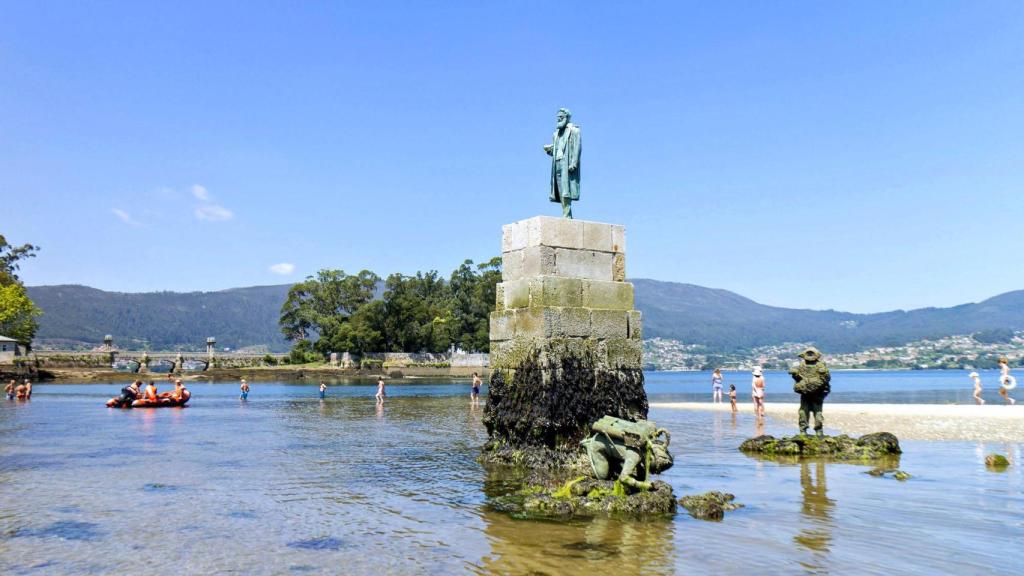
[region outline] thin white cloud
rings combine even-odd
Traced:
[[[113,208],[112,211],[121,221],[127,224],[134,226],[141,226],[141,223],[132,218],[129,213],[121,209],[117,208]]]
[[[222,206],[214,204],[206,204],[204,203],[195,209],[194,214],[199,220],[214,221],[223,221],[232,219],[234,216],[233,212]]]
[[[224,221],[232,219],[234,215],[232,211],[218,204],[213,203],[210,195],[208,191],[204,186],[196,184],[190,187],[192,195],[199,200],[199,205],[195,208],[194,213],[195,217],[200,220],[211,221]]]
[[[291,263],[280,263],[269,266],[269,271],[275,274],[282,275],[291,275],[295,269],[295,265]]]

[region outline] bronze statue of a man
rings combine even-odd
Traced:
[[[814,417],[814,428],[818,436],[822,436],[824,420],[822,415],[823,401],[830,391],[830,373],[819,351],[811,346],[799,355],[803,363],[788,370],[794,381],[794,391],[800,395],[800,406],[798,416],[798,421],[801,434],[806,434],[810,416]]]
[[[581,145],[580,129],[577,125],[570,123],[571,113],[567,108],[560,108],[557,114],[555,131],[552,144],[544,146],[544,151],[552,157],[551,176],[550,201],[561,203],[563,210],[563,217],[572,219],[571,202],[579,200],[580,186],[580,167]]]

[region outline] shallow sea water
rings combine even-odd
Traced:
[[[119,385],[38,385],[32,401],[0,403],[0,572],[7,574],[287,574],[334,573],[357,574],[581,574],[619,570],[640,574],[726,573],[819,574],[889,574],[894,573],[1017,574],[1024,540],[1024,506],[1021,443],[905,442],[899,467],[915,476],[906,482],[868,476],[869,466],[815,462],[792,464],[751,459],[735,450],[740,441],[760,431],[750,416],[652,409],[651,418],[671,430],[676,465],[661,477],[673,485],[677,496],[711,490],[733,492],[746,507],[728,514],[723,522],[701,522],[680,511],[675,518],[639,522],[605,519],[564,523],[520,520],[489,510],[486,496],[501,489],[502,482],[488,478],[474,459],[487,434],[480,423],[481,409],[469,406],[467,382],[406,383],[390,386],[383,410],[374,406],[372,384],[333,386],[322,403],[313,384],[253,383],[249,401],[239,401],[235,385],[192,383],[192,404],[185,409],[111,410],[102,406]],[[835,395],[906,402],[905,394],[956,400],[961,381],[928,374],[878,374],[849,383],[837,374]],[[698,392],[708,375],[649,374],[648,391],[653,400]],[[1005,473],[987,471],[982,460],[991,451],[1009,455],[1014,463]],[[766,433],[792,432],[769,420]]]

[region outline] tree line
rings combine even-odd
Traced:
[[[4,236],[0,233],[0,335],[12,338],[22,345],[30,346],[38,326],[36,318],[42,314],[28,296],[25,288],[17,274],[20,260],[33,257],[39,248],[30,244],[15,246],[9,244]]]
[[[489,313],[494,310],[496,284],[501,280],[501,257],[477,265],[468,259],[445,279],[436,271],[418,272],[414,275],[391,274],[385,280],[367,269],[350,275],[341,270],[323,270],[292,286],[281,309],[279,325],[286,339],[293,343],[293,355],[308,355],[310,360],[334,352],[444,352],[454,346],[466,351],[489,351]]]

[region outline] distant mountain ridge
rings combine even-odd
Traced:
[[[713,351],[729,351],[790,342],[811,342],[831,352],[850,352],[864,347],[898,345],[917,340],[996,329],[1024,330],[1024,290],[1005,293],[981,302],[946,308],[930,308],[869,314],[792,309],[764,305],[727,290],[707,288],[689,284],[635,278],[636,306],[643,313],[645,338],[663,337],[706,346]],[[173,292],[129,293],[109,292],[78,285],[40,286],[28,287],[29,295],[44,312],[37,337],[39,343],[66,346],[96,346],[106,334],[112,334],[118,347],[137,350],[147,343],[150,349],[204,349],[207,336],[216,337],[218,347],[239,348],[264,345],[273,352],[289,349],[278,328],[279,313],[291,284],[228,289],[214,292]]]
[[[60,347],[96,345],[102,343],[104,335],[112,334],[116,346],[125,349],[140,349],[146,346],[154,350],[204,350],[207,337],[216,337],[217,347],[235,349],[252,346],[265,346],[271,351],[284,352],[289,348],[277,325],[281,308],[291,284],[240,288],[209,292],[170,292],[130,293],[110,292],[79,285],[33,286],[27,288],[29,296],[44,313],[39,320],[40,327],[36,335],[37,345],[51,343]]]
[[[830,310],[820,311],[783,308],[764,305],[729,291],[686,284],[633,278],[636,294],[636,307],[643,312],[645,337],[669,338],[695,344],[703,344],[714,350],[735,350],[791,342],[811,342],[824,349],[835,352],[851,352],[866,347],[898,345],[917,340],[996,329],[1024,330],[1024,290],[1005,293],[981,302],[946,308],[926,308],[870,314],[856,314]]]

